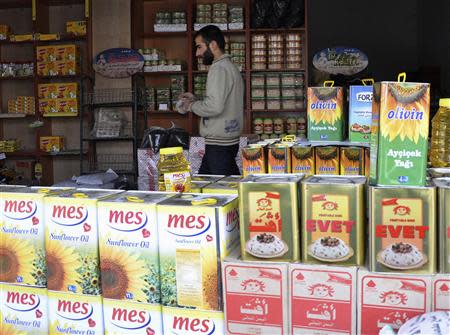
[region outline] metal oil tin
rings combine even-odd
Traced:
[[[439,178],[433,179],[433,184],[437,187],[438,199],[438,221],[439,241],[438,245],[439,255],[439,271],[442,273],[450,273],[450,178],[449,177],[445,178]]]

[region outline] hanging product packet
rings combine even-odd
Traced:
[[[349,91],[349,121],[348,125],[349,139],[350,142],[364,142],[369,143],[371,136],[372,110],[373,87],[374,81],[373,79],[363,79],[362,81],[363,85],[351,85]]]

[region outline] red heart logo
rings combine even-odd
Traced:
[[[367,286],[372,288],[376,286],[376,285],[371,279],[367,284]]]
[[[146,230],[148,229],[143,229],[142,232],[142,234],[144,238],[148,238],[151,234],[150,231]]]
[[[96,323],[95,321],[90,318],[88,320],[89,327],[95,327]]]
[[[36,225],[39,224],[39,219],[37,217],[33,217],[32,220],[32,225]]]
[[[36,318],[41,318],[43,314],[40,310],[36,310],[35,312]]]
[[[206,238],[207,241],[210,242],[214,239],[213,238],[211,235],[207,235]]]
[[[296,279],[300,280],[304,280],[304,275],[303,277],[302,273],[299,273],[296,277]]]
[[[233,276],[237,276],[238,273],[233,269],[229,272],[229,275],[235,277]]]
[[[148,327],[146,329],[146,334],[149,335],[154,335],[155,333],[155,332],[152,328]]]
[[[88,224],[86,222],[83,226],[85,232],[89,232],[91,230],[91,226]]]

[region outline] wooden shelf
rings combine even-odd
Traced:
[[[181,32],[177,32],[173,31],[175,32],[154,32],[144,33],[142,36],[142,38],[147,39],[151,38],[155,38],[162,37],[160,38],[175,37],[187,37],[185,36],[189,33],[187,31]]]
[[[22,119],[33,118],[37,116],[35,114],[31,114],[13,113],[0,113],[0,119]]]
[[[56,44],[60,43],[77,42],[83,42],[87,41],[87,37],[85,36],[72,36],[68,35],[70,36],[63,36],[58,40],[46,40],[42,41],[40,40],[26,41],[22,41],[18,42],[7,40],[0,40],[0,46],[22,46],[27,45],[31,46],[36,45],[40,46],[41,45]]]
[[[1,1],[0,2],[0,9],[4,9],[23,8],[31,8],[32,6],[32,1],[30,0],[3,0]]]
[[[184,75],[188,74],[188,71],[184,70],[180,71],[167,71],[149,72],[143,72],[146,77],[148,76],[155,75]]]
[[[253,73],[260,72],[278,72],[283,73],[300,72],[304,72],[306,71],[305,68],[301,68],[299,69],[252,69],[249,71]]]
[[[246,112],[256,113],[258,112],[267,113],[271,112],[276,113],[305,113],[306,111],[305,107],[301,109],[265,109],[261,110],[253,109],[247,109]]]
[[[34,76],[22,76],[20,77],[0,77],[0,81],[21,81],[33,80],[34,78]]]
[[[34,151],[23,151],[19,150],[21,151],[9,152],[5,152],[6,158],[34,158],[34,157],[38,156],[38,152],[33,150]]]
[[[282,33],[289,33],[302,32],[306,31],[306,28],[302,27],[297,27],[299,28],[254,28],[250,29],[250,32],[253,33],[277,33],[275,34]]]

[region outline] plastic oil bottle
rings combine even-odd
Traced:
[[[184,156],[182,147],[172,147],[170,148],[164,148],[160,149],[160,158],[158,164],[158,191],[183,192],[190,192],[191,180],[190,165]]]
[[[439,107],[438,111],[432,120],[432,129],[431,140],[430,159],[431,165],[435,168],[450,167],[450,97],[445,99],[440,99],[439,103]]]

